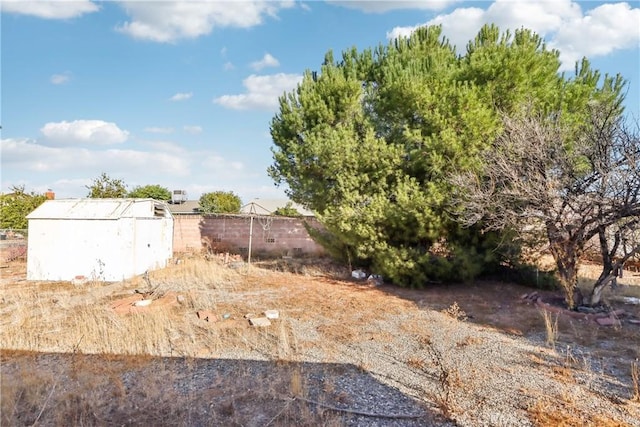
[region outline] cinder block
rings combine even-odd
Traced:
[[[250,318],[249,321],[252,326],[260,327],[264,327],[272,325],[269,319],[265,317],[259,317],[257,318]]]

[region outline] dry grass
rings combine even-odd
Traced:
[[[542,309],[541,312],[542,317],[543,317],[546,335],[546,344],[555,350],[556,342],[558,338],[558,316],[557,312],[554,316],[547,310]]]
[[[532,424],[536,427],[632,427],[632,425],[605,414],[592,414],[586,413],[577,407],[570,397],[565,396],[560,399],[556,399],[549,397],[540,397],[531,405],[527,408]]]
[[[302,350],[318,342],[297,337],[289,312],[296,312],[296,319],[309,319],[327,312],[333,301],[324,294],[304,292],[309,283],[283,283],[282,279],[298,281],[297,277],[246,265],[232,268],[218,261],[194,257],[160,271],[122,283],[110,284],[91,282],[76,286],[66,282],[5,285],[0,313],[0,346],[3,350],[3,377],[15,380],[2,382],[2,425],[43,423],[54,425],[138,424],[157,425],[208,425],[341,426],[350,416],[303,401],[311,394],[315,401],[348,402],[348,397],[325,383],[319,388],[309,384],[310,377],[333,377],[332,368],[315,367],[306,372],[297,362]],[[231,375],[205,387],[204,396],[166,387],[187,380],[176,377],[175,360],[187,365],[186,372],[200,360],[211,360],[231,349],[268,361],[264,369],[274,371],[268,378],[256,379],[251,363],[231,363]],[[343,343],[353,337],[342,328],[348,313],[325,317],[319,332],[323,341],[329,338]],[[244,315],[257,314],[272,308],[278,308],[281,316],[268,328],[252,328]],[[352,309],[366,311],[356,296],[349,296],[350,287],[338,284],[336,290],[340,301]],[[130,306],[136,298],[154,299],[150,306],[140,309]],[[209,310],[216,318],[206,323],[195,314],[200,310]],[[173,299],[171,304],[160,304],[168,295]],[[218,402],[212,408],[202,403],[211,400]],[[391,299],[388,309],[400,311]],[[44,369],[32,370],[45,359]],[[91,355],[101,358],[97,365]],[[18,367],[9,367],[20,360]],[[221,390],[231,390],[230,396]],[[311,308],[300,312],[299,307]]]
[[[14,282],[2,285],[2,303],[0,307],[0,347],[2,351],[2,425],[34,424],[57,425],[145,424],[150,425],[205,425],[336,426],[348,423],[349,415],[306,401],[347,405],[354,399],[334,381],[345,373],[328,362],[344,358],[343,348],[373,341],[393,345],[398,334],[421,343],[416,353],[403,356],[399,363],[429,383],[417,394],[452,419],[481,405],[482,378],[471,371],[462,371],[447,356],[453,352],[463,352],[485,343],[475,335],[459,335],[450,342],[431,340],[429,326],[408,320],[392,331],[379,326],[385,321],[422,310],[421,294],[408,290],[382,289],[338,280],[338,268],[323,276],[307,261],[296,264],[290,261],[250,266],[240,263],[232,266],[216,260],[191,257],[160,271],[116,285],[91,282],[75,286],[68,282],[46,283]],[[469,315],[448,295],[434,313],[452,331],[464,320],[479,322],[481,308],[494,314],[495,308],[469,298],[463,300]],[[539,425],[567,425],[588,415],[573,416],[569,402],[542,401],[528,410]],[[267,328],[250,328],[245,315],[259,315],[267,309],[278,309],[281,315]],[[553,348],[559,339],[557,318],[543,312],[548,343]],[[378,355],[362,352],[351,361],[361,373],[370,372]],[[552,375],[566,383],[575,368],[573,361],[550,370]],[[318,349],[327,363],[311,367],[303,362],[305,352]],[[134,298],[154,299],[151,306],[140,310],[130,306]],[[232,351],[254,360],[221,359]],[[211,321],[204,321],[195,314],[203,309],[213,314]],[[537,312],[531,308],[530,324],[541,327]],[[637,363],[633,379],[638,397]],[[256,370],[258,366],[269,375],[259,376]],[[544,404],[551,410],[542,415]],[[126,310],[113,309],[123,303]]]
[[[150,275],[148,281],[138,278],[119,286],[114,295],[112,285],[88,282],[79,289],[67,283],[50,284],[44,283],[21,287],[5,292],[5,303],[2,308],[2,333],[0,337],[0,347],[7,349],[53,352],[62,351],[76,351],[89,354],[118,354],[168,356],[197,356],[202,349],[215,352],[230,335],[202,324],[194,313],[203,309],[215,311],[226,306],[236,289],[247,288],[240,273],[212,262],[196,259]],[[134,290],[149,293],[156,299],[170,291],[182,296],[182,303],[168,309],[161,307],[157,309],[152,306],[148,309],[123,316],[116,313],[112,307],[113,303],[124,296],[132,296]],[[110,287],[112,292],[103,292]]]

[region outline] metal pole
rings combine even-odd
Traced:
[[[252,243],[253,223],[254,217],[252,214],[250,221],[249,239],[248,250],[248,263],[250,266],[251,261]]]

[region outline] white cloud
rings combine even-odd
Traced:
[[[407,1],[397,0],[393,1],[361,0],[327,0],[328,3],[353,9],[357,9],[367,13],[384,13],[395,10],[443,10],[451,5],[463,1],[461,0],[425,0]]]
[[[424,25],[442,25],[444,34],[457,49],[459,53],[464,52],[467,44],[485,23],[495,23],[503,31],[507,29],[513,30],[524,27],[531,29],[545,38],[549,46],[558,49],[561,53],[562,69],[572,69],[576,60],[584,56],[591,57],[605,55],[617,49],[629,48],[640,43],[640,31],[638,25],[640,21],[640,9],[630,7],[627,3],[605,4],[583,13],[578,3],[570,0],[544,1],[514,0],[497,0],[485,10],[477,8],[459,8],[448,14],[440,15],[423,24],[410,27],[395,27],[386,34],[388,38],[409,36],[418,27]]]
[[[251,63],[251,68],[252,68],[257,71],[267,67],[278,67],[280,64],[278,60],[270,54],[269,53],[265,53],[265,54],[261,60],[257,61]]]
[[[86,187],[102,171],[115,178],[122,179],[129,188],[139,185],[158,184],[171,189],[186,189],[191,199],[198,199],[201,193],[216,190],[231,190],[245,198],[266,197],[277,191],[283,191],[265,183],[265,167],[246,164],[243,160],[225,153],[218,153],[208,149],[194,151],[172,141],[138,141],[141,148],[133,150],[93,149],[75,146],[67,147],[50,147],[31,139],[1,139],[0,144],[3,177],[1,190],[8,191],[11,185],[24,183],[29,190],[42,191],[52,188],[57,198],[84,197],[87,193]]]
[[[214,28],[234,27],[241,28],[248,28],[261,24],[266,16],[277,17],[277,12],[281,9],[295,6],[293,1],[245,1],[223,2],[215,0],[193,2],[179,1],[145,2],[141,1],[125,1],[121,2],[126,11],[131,16],[131,20],[115,28],[119,31],[135,38],[167,43],[175,42],[180,39],[187,39],[194,38],[211,33]]]
[[[199,164],[202,169],[207,171],[215,177],[218,183],[222,178],[226,181],[233,181],[233,179],[240,179],[242,175],[240,173],[245,169],[244,164],[240,161],[234,160],[230,160],[217,153],[201,153],[202,159]]]
[[[71,73],[69,72],[65,72],[60,74],[55,74],[50,77],[50,81],[52,84],[59,85],[67,83],[69,81],[71,77]]]
[[[305,11],[307,12],[311,12],[312,10],[312,9],[308,4],[303,2],[299,2],[299,7]]]
[[[230,62],[226,62],[223,66],[224,70],[227,71],[232,70],[236,67]]]
[[[68,19],[78,17],[84,14],[98,11],[100,7],[91,1],[87,0],[61,1],[43,1],[25,0],[10,0],[2,2],[2,13],[13,13],[34,16],[46,19]]]
[[[387,37],[391,39],[401,37],[408,37],[419,27],[427,25],[442,25],[444,35],[449,38],[451,43],[458,46],[458,51],[461,52],[460,47],[464,48],[469,40],[476,35],[478,31],[483,24],[484,10],[477,8],[460,8],[447,15],[441,15],[423,24],[419,24],[414,26],[396,27],[387,33]]]
[[[549,45],[561,51],[561,60],[572,68],[575,61],[579,60],[584,56],[591,57],[608,55],[611,51],[640,47],[640,8],[632,8],[626,3],[618,3],[614,4],[604,4],[587,12],[585,16],[578,17],[562,24]],[[639,59],[636,55],[636,64]]]
[[[293,90],[302,79],[302,75],[278,73],[273,75],[251,75],[243,80],[243,85],[247,90],[245,94],[231,95],[224,95],[214,99],[213,102],[230,109],[239,110],[259,109],[271,111],[277,109],[278,103],[278,99],[284,92]]]
[[[181,101],[190,99],[193,95],[190,91],[189,93],[177,93],[170,98],[171,101]]]
[[[187,133],[194,135],[202,133],[203,130],[201,126],[193,125],[185,125],[183,128],[183,130]]]
[[[47,140],[49,142],[55,145],[93,144],[100,145],[117,144],[125,142],[128,138],[129,132],[121,129],[114,123],[97,120],[78,120],[70,122],[65,121],[59,122],[51,122],[46,124],[40,130]]]
[[[144,131],[149,133],[164,134],[168,134],[173,133],[174,129],[171,127],[148,127],[144,129]]]
[[[97,170],[104,170],[110,173],[128,173],[145,170],[150,172],[158,170],[164,174],[179,175],[189,175],[188,161],[180,156],[171,153],[130,150],[109,149],[105,150],[93,150],[77,147],[49,147],[28,139],[2,139],[1,144],[3,169],[13,169],[20,170],[22,174],[26,172],[37,173],[63,172],[67,175],[74,173],[93,173]]]
[[[228,151],[223,144],[215,150],[210,144],[200,145],[199,149],[190,148],[180,142],[165,140],[142,140],[136,138],[134,150],[115,150],[98,147],[51,147],[30,139],[4,139],[0,141],[2,176],[2,191],[8,191],[13,184],[25,184],[27,189],[42,192],[50,188],[56,193],[56,198],[85,197],[88,191],[86,187],[103,171],[111,177],[123,180],[129,190],[138,185],[157,184],[170,189],[183,189],[188,191],[190,200],[197,200],[202,193],[216,190],[233,191],[246,201],[256,197],[269,198],[283,198],[283,188],[274,186],[266,174],[267,160],[262,161],[253,156],[247,156],[233,148]]]
[[[143,146],[151,148],[154,151],[160,151],[164,153],[171,153],[185,157],[186,157],[186,151],[184,147],[172,141],[150,140],[152,141],[140,141]]]

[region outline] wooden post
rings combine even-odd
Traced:
[[[253,223],[254,217],[255,216],[251,215],[250,220],[249,240],[248,249],[248,263],[250,266],[251,261],[252,243]]]

